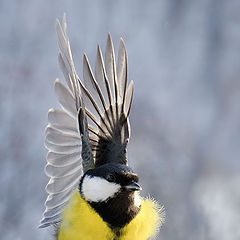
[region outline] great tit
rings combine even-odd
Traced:
[[[113,45],[110,34],[108,36],[104,62],[100,46],[97,50],[97,58],[94,75],[90,66],[86,54],[83,58],[83,83],[75,71],[67,30],[66,18],[64,15],[62,23],[56,20],[56,27],[59,49],[59,64],[66,81],[67,87],[57,79],[55,83],[55,90],[61,109],[50,109],[48,115],[49,124],[46,128],[45,146],[49,151],[47,157],[46,173],[50,178],[46,188],[48,195],[45,205],[46,207],[40,227],[56,226],[56,240],[144,240],[154,237],[164,220],[163,208],[155,201],[149,198],[143,199],[139,194],[141,188],[138,182],[138,176],[128,165],[126,150],[130,135],[129,115],[133,97],[133,81],[128,85],[127,81],[128,77],[127,56],[125,46],[121,38],[117,62],[116,64]]]

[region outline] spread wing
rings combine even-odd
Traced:
[[[127,56],[125,46],[123,41],[121,38],[119,48],[117,66],[116,64],[114,50],[112,40],[109,33],[108,37],[105,55],[105,63],[103,60],[101,50],[98,45],[97,56],[94,76],[86,55],[84,55],[83,62],[83,75],[84,83],[79,81],[87,115],[89,124],[90,143],[95,157],[95,167],[106,163],[118,163],[127,164],[126,149],[130,136],[130,127],[128,118],[133,97],[133,80],[127,87]]]
[[[98,46],[96,66],[94,76],[86,55],[84,55],[83,62],[83,76],[84,82],[82,82],[76,73],[72,57],[69,40],[66,31],[67,26],[65,15],[61,25],[58,19],[56,25],[59,47],[60,51],[58,60],[67,84],[67,87],[58,80],[55,83],[55,91],[58,99],[61,106],[61,110],[50,109],[48,116],[49,123],[46,129],[46,136],[45,145],[49,151],[47,157],[46,174],[51,178],[46,187],[48,195],[47,199],[45,203],[46,208],[41,221],[40,227],[46,227],[57,223],[61,221],[61,214],[69,199],[73,191],[78,187],[81,176],[90,168],[111,162],[118,163],[127,164],[126,149],[130,136],[130,127],[128,118],[133,97],[133,80],[127,86],[127,56],[125,46],[122,38],[120,41],[117,64],[116,64],[113,45],[110,34],[108,36],[104,62],[100,47]]]
[[[59,102],[61,106],[61,110],[57,109],[50,109],[48,115],[48,125],[45,134],[45,146],[49,151],[47,157],[47,163],[45,171],[50,180],[46,187],[48,195],[47,199],[45,203],[46,209],[43,215],[43,218],[39,227],[46,227],[50,225],[58,223],[61,219],[61,214],[63,209],[67,203],[74,189],[78,187],[81,176],[87,170],[94,165],[92,154],[92,151],[89,142],[87,121],[83,104],[81,98],[79,88],[78,79],[72,58],[69,42],[66,31],[66,19],[64,15],[62,25],[57,19],[56,27],[60,52],[59,53],[59,63],[67,84],[67,87],[57,79],[55,82],[55,91]]]

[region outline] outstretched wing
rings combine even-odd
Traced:
[[[46,135],[45,144],[49,151],[47,157],[47,164],[45,169],[46,173],[50,178],[50,180],[46,187],[48,195],[47,199],[45,203],[46,209],[43,215],[43,218],[39,227],[45,227],[57,223],[61,220],[61,214],[71,195],[74,189],[78,187],[82,174],[94,165],[91,146],[90,147],[88,132],[88,126],[84,107],[80,95],[78,79],[72,58],[70,46],[66,31],[67,26],[65,15],[61,24],[57,19],[56,27],[60,51],[59,56],[59,64],[64,75],[67,85],[67,87],[57,79],[55,82],[55,91],[59,102],[61,106],[61,110],[50,109],[48,115],[48,120],[49,122],[45,134]]]
[[[117,67],[116,64],[113,45],[110,34],[108,36],[104,63],[100,48],[98,45],[97,59],[95,69],[95,77],[92,71],[86,55],[84,55],[83,62],[83,74],[84,84],[76,74],[72,57],[69,40],[66,31],[67,26],[65,15],[61,25],[58,19],[56,26],[59,46],[60,50],[59,57],[59,63],[66,81],[67,87],[58,80],[55,83],[55,91],[62,109],[58,110],[50,109],[48,116],[49,123],[46,129],[46,139],[45,144],[48,150],[46,172],[50,179],[46,187],[48,195],[45,205],[46,207],[40,227],[45,227],[52,225],[61,221],[61,214],[71,195],[73,190],[77,188],[82,174],[92,167],[112,162],[117,163],[127,164],[126,149],[128,141],[130,137],[130,127],[128,118],[133,97],[133,80],[127,87],[127,56],[125,46],[121,38],[118,56]]]
[[[106,163],[116,163],[127,164],[126,149],[128,141],[130,137],[130,127],[128,118],[133,97],[133,80],[127,87],[127,56],[125,46],[123,40],[121,39],[119,48],[117,66],[116,65],[114,50],[112,40],[109,33],[108,37],[105,55],[105,63],[104,63],[100,47],[98,45],[97,57],[94,76],[86,55],[84,55],[83,62],[83,74],[84,84],[79,80],[83,99],[89,124],[90,143],[95,157],[95,167]]]

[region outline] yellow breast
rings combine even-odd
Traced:
[[[111,240],[115,239],[124,240],[145,240],[151,238],[155,236],[159,228],[163,222],[163,208],[158,205],[155,201],[148,199],[142,199],[142,205],[140,210],[136,217],[127,225],[121,230],[121,237],[117,238],[110,228],[108,226],[89,204],[82,198],[78,192],[73,195],[64,211],[61,225],[59,231],[58,240]]]

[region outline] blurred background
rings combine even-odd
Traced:
[[[87,53],[91,63],[95,64],[97,42],[105,49],[107,33],[111,32],[115,47],[118,47],[120,36],[124,38],[127,48],[129,60],[129,78],[135,80],[135,94],[131,117],[132,134],[128,152],[129,162],[140,175],[144,196],[152,196],[166,207],[166,221],[158,236],[158,240],[236,240],[240,238],[240,91],[240,0],[162,0],[158,1],[132,0],[91,0],[87,1],[41,0],[0,0],[0,167],[0,240],[34,240],[52,239],[52,230],[37,228],[43,212],[46,195],[44,188],[48,180],[44,173],[45,157],[47,152],[44,146],[44,129],[47,123],[47,110],[52,107],[58,107],[53,88],[55,77],[63,78],[58,66],[57,59],[58,50],[55,33],[55,18],[62,18],[64,11],[67,15],[69,36],[78,73],[82,77],[82,53]]]

